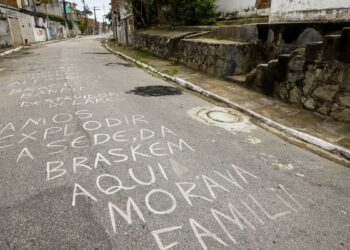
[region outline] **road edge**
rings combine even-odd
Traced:
[[[2,57],[18,51],[24,48],[22,47],[24,46],[21,46],[14,49],[11,49],[4,52],[0,53],[0,57]]]
[[[281,124],[259,114],[238,104],[204,89],[188,81],[181,78],[177,77],[170,76],[159,71],[153,67],[146,64],[126,55],[121,52],[114,50],[108,46],[108,40],[105,43],[106,48],[111,52],[127,60],[132,62],[149,71],[167,80],[177,84],[216,101],[222,102],[231,108],[235,109],[244,114],[255,119],[259,122],[280,132],[289,136],[310,144],[328,152],[342,158],[347,161],[350,161],[350,150],[347,149],[306,133],[298,131],[294,129]]]
[[[28,48],[33,47],[43,46],[48,44],[55,43],[59,42],[64,41],[75,39],[81,38],[81,36],[77,36],[77,37],[62,39],[58,40],[54,40],[48,41],[32,44],[29,46],[28,47]],[[2,57],[13,53],[18,51],[22,49],[27,46],[20,46],[18,47],[13,49],[7,50],[4,52],[0,53],[0,57]]]

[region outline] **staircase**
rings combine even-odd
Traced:
[[[296,56],[300,51],[300,49],[288,54],[280,54],[277,59],[272,60],[267,63],[260,64],[248,74],[244,75],[238,75],[226,76],[225,79],[231,82],[262,90],[266,94],[273,95],[275,86],[275,84],[285,81],[287,77],[287,71],[290,60]],[[346,63],[350,63],[350,26],[342,29],[341,34],[330,35],[326,35],[323,42],[318,42],[307,44],[305,51],[305,62],[329,61],[338,60]]]

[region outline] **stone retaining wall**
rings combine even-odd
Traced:
[[[158,56],[166,58],[174,58],[190,68],[201,71],[210,75],[219,77],[236,74],[245,74],[251,71],[260,61],[258,45],[251,43],[229,41],[227,40],[218,40],[207,38],[196,38],[195,32],[159,31],[140,31],[135,34],[134,47],[150,51]]]
[[[181,32],[173,31],[139,31],[135,33],[133,44],[134,47],[150,51],[158,56],[168,58],[173,57],[177,57],[179,41],[183,38],[189,35],[195,33],[190,31]]]
[[[250,74],[247,80],[247,84],[252,87],[261,89],[267,94],[273,95],[287,102],[335,119],[341,121],[350,122],[350,28],[345,28],[341,35],[326,36],[323,42],[308,45],[306,49],[299,49],[288,55],[280,55],[277,60],[272,60],[268,64],[260,65],[257,69]]]
[[[185,39],[180,42],[179,48],[183,51],[179,61],[181,62],[190,68],[206,73],[213,76],[220,77],[224,76],[246,74],[252,70],[258,63],[259,57],[259,51],[257,45],[248,43],[244,43],[224,41],[218,41],[215,43],[210,39]]]

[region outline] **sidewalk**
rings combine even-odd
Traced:
[[[0,50],[0,57],[16,52],[24,48],[28,48],[32,47],[43,46],[48,44],[55,43],[68,40],[80,38],[82,36],[78,36],[74,37],[68,38],[53,40],[38,43],[34,43],[29,45],[23,45],[15,48],[11,48],[5,49]]]
[[[350,151],[350,124],[334,121],[333,119],[323,117],[315,113],[292,106],[258,92],[253,91],[233,83],[224,80],[218,79],[190,69],[173,61],[162,59],[154,56],[150,53],[125,47],[117,46],[112,42],[108,42],[108,46],[112,49],[118,51],[130,57],[153,67],[157,70],[167,75],[174,76],[190,82],[201,88],[236,104],[275,122],[287,127],[323,140]],[[309,145],[307,148],[317,153],[325,156],[329,158],[333,157],[317,150]],[[342,159],[345,160],[345,164],[349,164],[349,158],[347,156]],[[298,142],[292,141],[294,143],[301,145]],[[328,153],[333,153],[330,149]],[[340,162],[344,163],[341,159]]]
[[[22,49],[24,47],[22,46],[18,46],[20,47],[6,49],[0,50],[0,57],[13,53]]]

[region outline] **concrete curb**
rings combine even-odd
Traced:
[[[42,46],[53,43],[58,43],[56,42],[71,40],[76,39],[81,37],[82,36],[78,36],[78,37],[62,39],[60,40],[55,40],[47,41],[39,43],[32,44],[29,46],[27,47],[33,47]],[[0,53],[0,57],[11,54],[12,53],[16,52],[24,48],[26,46],[21,46],[14,49],[11,49],[4,52]]]
[[[106,41],[106,48],[113,53],[142,67],[147,70],[158,75],[166,80],[171,81],[175,83],[200,94],[207,97],[224,103],[230,107],[243,113],[244,114],[254,118],[260,122],[268,126],[295,138],[308,143],[336,155],[346,159],[346,160],[350,161],[350,150],[331,143],[323,140],[319,138],[296,130],[278,123],[253,111],[243,107],[240,105],[224,98],[209,91],[207,91],[190,82],[183,79],[177,77],[173,77],[160,72],[153,67],[141,62],[134,59],[118,51],[115,51],[108,46]]]
[[[2,53],[0,53],[0,57],[13,53],[22,49],[24,47],[22,46],[16,48],[14,49],[8,50]]]
[[[49,44],[61,42],[71,40],[77,39],[83,37],[81,36],[77,36],[75,37],[68,38],[53,40],[47,41],[39,43],[36,43],[29,46],[32,46],[34,47],[39,46],[43,46]]]

